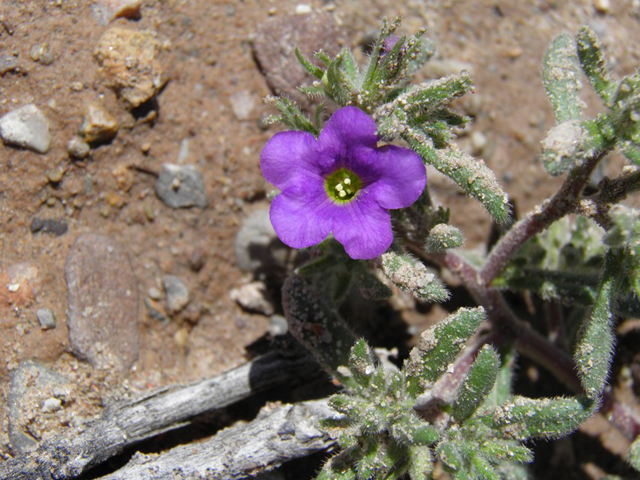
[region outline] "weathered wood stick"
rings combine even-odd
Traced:
[[[107,408],[98,419],[87,424],[85,430],[70,432],[39,444],[34,451],[24,454],[0,464],[0,478],[20,480],[63,480],[75,478],[91,468],[120,453],[128,446],[181,426],[184,422],[197,415],[231,405],[260,391],[318,372],[319,366],[309,357],[285,358],[275,353],[271,353],[212,379],[185,386],[168,387],[135,400],[117,403]]]
[[[237,425],[222,431],[206,442],[178,446],[164,453],[150,455],[136,454],[129,463],[114,473],[100,478],[100,480],[163,480],[169,478],[176,480],[187,479],[239,479],[271,469],[289,460],[302,457],[330,447],[335,442],[318,428],[318,420],[335,414],[328,405],[326,399],[274,407],[265,407],[254,421],[249,423]]]

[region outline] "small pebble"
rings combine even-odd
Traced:
[[[105,142],[111,139],[117,134],[119,126],[117,120],[101,105],[97,103],[91,103],[87,106],[79,132],[84,138],[89,143]]]
[[[82,138],[78,136],[72,137],[67,146],[67,150],[70,156],[77,159],[84,159],[89,155],[90,151],[90,147],[88,143]]]
[[[0,76],[4,76],[7,72],[14,72],[19,70],[19,66],[18,59],[11,55],[2,54],[0,57]]]
[[[147,293],[148,297],[152,299],[157,301],[161,299],[162,297],[162,293],[159,289],[155,287],[152,287],[148,289]]]
[[[208,204],[204,181],[201,174],[195,167],[188,165],[184,166],[166,163],[162,167],[160,174],[155,183],[155,190],[158,197],[167,205],[172,208],[186,208],[196,206],[204,209]]]
[[[191,270],[195,272],[199,272],[203,267],[206,261],[206,254],[202,249],[197,249],[192,251],[190,255],[188,260]]]
[[[54,314],[51,309],[47,308],[38,309],[36,313],[37,318],[40,324],[40,326],[43,330],[47,330],[52,329],[56,327],[56,322]]]
[[[611,3],[610,0],[594,0],[594,6],[597,11],[604,14],[609,12],[611,7]]]
[[[312,9],[310,5],[306,4],[299,4],[297,5],[296,6],[295,13],[298,14],[308,14],[312,12]]]
[[[166,303],[167,311],[172,314],[176,314],[186,307],[190,300],[190,294],[187,285],[178,277],[171,275],[165,275],[162,280],[162,282],[166,295]]]
[[[33,234],[42,233],[46,233],[51,234],[55,236],[60,236],[64,234],[68,231],[68,222],[64,219],[45,219],[37,217],[34,217],[30,225],[30,229]]]
[[[61,409],[62,407],[62,403],[60,399],[53,397],[46,399],[43,403],[42,408],[42,412],[45,413],[52,413],[57,411]]]
[[[271,315],[269,323],[269,333],[273,336],[285,335],[288,331],[288,324],[286,318],[280,315]]]
[[[288,248],[279,240],[270,221],[268,209],[259,209],[252,212],[244,221],[235,238],[234,249],[238,265],[243,271],[259,271],[265,269],[283,267],[286,261]]]
[[[115,19],[120,18],[124,18],[136,20],[140,18],[140,14],[141,0],[99,0],[93,3],[92,8],[94,18],[102,25],[106,25]]]
[[[51,50],[50,46],[48,42],[43,43],[34,45],[30,51],[30,56],[33,61],[41,63],[43,65],[50,65],[55,61],[55,57]]]
[[[249,120],[256,103],[255,99],[248,90],[242,90],[242,91],[235,93],[230,96],[231,107],[237,119],[242,121]]]
[[[125,101],[129,108],[136,108],[153,97],[165,83],[166,79],[161,65],[158,58],[162,49],[161,43],[157,39],[157,35],[154,31],[126,29],[119,27],[112,27],[102,35],[94,51],[94,55],[100,68],[101,75],[106,85],[114,90],[118,97]]]
[[[253,282],[230,291],[230,298],[235,301],[244,309],[248,311],[257,312],[266,315],[272,315],[274,312],[274,308],[271,302],[267,297],[265,284],[262,282]]]
[[[51,143],[51,136],[49,130],[49,122],[43,113],[34,104],[28,104],[6,114],[0,118],[0,138],[7,144],[29,149],[43,154],[48,151]]]

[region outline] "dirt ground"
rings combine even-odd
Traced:
[[[607,2],[594,0],[497,2],[485,0],[375,1],[143,0],[138,14],[106,21],[97,8],[130,1],[4,0],[0,5],[0,116],[27,104],[35,104],[48,120],[52,143],[46,154],[0,144],[0,460],[17,453],[9,437],[10,393],[17,369],[29,359],[63,376],[69,384],[57,407],[43,416],[37,411],[43,399],[36,395],[27,433],[36,440],[81,423],[114,399],[172,383],[182,383],[216,375],[246,361],[245,347],[265,334],[270,324],[269,315],[246,312],[230,296],[230,291],[253,281],[253,275],[238,268],[233,247],[236,233],[251,212],[266,206],[269,187],[261,177],[258,158],[262,146],[280,127],[264,127],[264,116],[272,112],[261,100],[272,92],[256,60],[253,44],[260,26],[274,18],[322,12],[334,20],[349,45],[360,51],[383,17],[403,16],[402,32],[411,33],[424,26],[437,47],[437,56],[417,77],[421,79],[469,70],[477,91],[459,102],[459,108],[476,119],[459,140],[463,148],[487,160],[522,214],[558,188],[560,180],[551,180],[536,160],[540,141],[554,120],[540,80],[541,59],[553,36],[589,25],[600,35],[616,75],[629,74],[640,62],[640,1]],[[101,290],[131,287],[133,325],[107,325],[101,337],[107,357],[71,345],[68,318],[78,306],[69,304],[71,297],[93,287],[85,282],[72,292],[67,265],[77,239],[104,234],[124,255]],[[139,76],[151,76],[152,97],[137,105],[110,76],[118,69],[99,56],[110,49],[99,43],[106,31],[117,28],[148,33],[152,59]],[[202,174],[207,205],[173,209],[155,193],[156,180],[165,163],[193,166]],[[430,172],[431,191],[452,211],[453,223],[463,229],[470,245],[482,246],[491,226],[489,216],[446,180]],[[69,143],[78,133],[90,104],[96,104],[116,120],[108,139],[93,140],[87,157],[71,158]],[[187,304],[168,305],[166,275],[177,277],[188,290]],[[56,316],[55,328],[43,329],[36,314],[46,308]],[[106,264],[89,252],[80,277]],[[406,317],[417,332],[429,321],[417,314]],[[126,307],[107,299],[106,315]]]

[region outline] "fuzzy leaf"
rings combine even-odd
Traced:
[[[501,462],[515,462],[528,463],[533,461],[533,452],[528,448],[512,440],[494,439],[489,439],[480,446],[483,454],[496,463]]]
[[[482,160],[477,160],[461,151],[453,148],[449,148],[436,150],[429,145],[430,141],[426,135],[415,129],[409,129],[401,135],[409,144],[423,159],[426,163],[431,165],[458,184],[466,193],[480,202],[494,218],[499,223],[505,224],[510,218],[511,213],[507,195],[502,189],[496,180],[495,175]]]
[[[577,398],[565,398],[559,397],[553,398],[533,399],[517,396],[511,401],[499,407],[494,411],[493,418],[489,420],[492,427],[500,429],[506,437],[510,437],[522,441],[532,438],[558,438],[572,432],[597,410],[598,402]]]
[[[581,116],[581,101],[579,97],[579,92],[581,88],[579,63],[574,39],[569,34],[562,34],[555,38],[547,51],[543,61],[543,83],[555,113],[556,119],[559,124],[570,120],[579,120]]]
[[[408,255],[395,252],[391,250],[382,255],[382,271],[391,281],[402,290],[411,293],[416,299],[426,302],[441,302],[448,299],[449,294],[442,283],[434,273],[429,272],[425,266],[418,260]]]
[[[458,423],[462,423],[473,415],[477,409],[484,401],[487,395],[494,386],[500,367],[500,360],[496,351],[490,345],[485,345],[478,354],[459,390],[457,398],[453,406],[453,415]]]
[[[512,389],[513,377],[515,366],[515,349],[509,347],[500,351],[502,362],[494,385],[491,391],[485,400],[483,407],[495,407],[504,403],[511,397]]]
[[[609,75],[603,50],[594,31],[590,27],[584,26],[579,30],[577,37],[577,53],[583,70],[595,90],[601,97],[605,103],[609,103],[612,95],[613,85]]]
[[[375,371],[375,354],[364,339],[359,339],[351,349],[348,368],[355,381],[362,387],[366,387],[369,385],[372,375]]]
[[[431,450],[429,447],[417,446],[412,446],[409,450],[410,459],[408,472],[411,480],[429,480],[431,477],[431,473],[433,469],[433,463]]]
[[[597,399],[602,393],[609,373],[613,355],[614,343],[612,303],[618,282],[618,276],[622,270],[623,254],[610,251],[606,258],[604,273],[595,302],[590,313],[589,318],[583,326],[576,347],[574,357],[581,383],[589,399]]]
[[[355,275],[357,279],[360,292],[365,299],[372,300],[384,300],[391,297],[393,293],[389,287],[383,283],[373,274],[362,269],[362,270],[356,273]]]
[[[413,414],[401,416],[402,417],[392,425],[391,433],[396,440],[402,444],[409,445],[418,445],[427,446],[436,442],[440,436],[436,429]]]
[[[481,307],[476,308],[462,308],[439,323],[422,333],[418,346],[412,350],[405,366],[409,385],[409,390],[412,395],[417,396],[423,392],[424,384],[434,382],[441,374],[445,372],[449,364],[454,360],[465,345],[466,341],[473,335],[485,318],[485,310]]]
[[[627,459],[631,466],[640,472],[640,436],[638,436],[631,445],[627,454]]]
[[[350,346],[356,342],[356,338],[344,321],[335,311],[331,310],[313,289],[309,280],[296,275],[292,275],[287,278],[282,289],[284,313],[288,321],[289,331],[296,339],[309,350],[327,372],[345,384],[353,380],[339,372],[339,367],[348,364],[350,353]]]
[[[586,160],[611,147],[611,142],[607,141],[601,133],[598,123],[593,121],[586,121],[568,120],[553,127],[541,143],[542,149],[542,160],[545,170],[552,175],[558,176],[583,164]]]

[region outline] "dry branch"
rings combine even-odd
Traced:
[[[62,480],[75,478],[91,468],[120,453],[123,449],[141,441],[181,426],[192,417],[230,405],[248,397],[257,392],[318,372],[319,368],[309,357],[284,358],[274,353],[257,359],[217,377],[186,386],[167,387],[135,400],[115,404],[107,408],[97,420],[90,422],[82,432],[73,431],[39,444],[35,450],[0,464],[0,478],[20,480]]]
[[[275,408],[265,407],[254,421],[229,428],[220,432],[208,441],[176,447],[160,455],[150,455],[136,454],[128,464],[116,472],[100,478],[100,480],[160,480],[170,478],[175,480],[188,479],[240,479],[275,467],[288,460],[302,457],[327,448],[333,444],[333,440],[321,432],[318,426],[318,419],[336,414],[328,407],[326,399],[291,405],[286,405]]]

